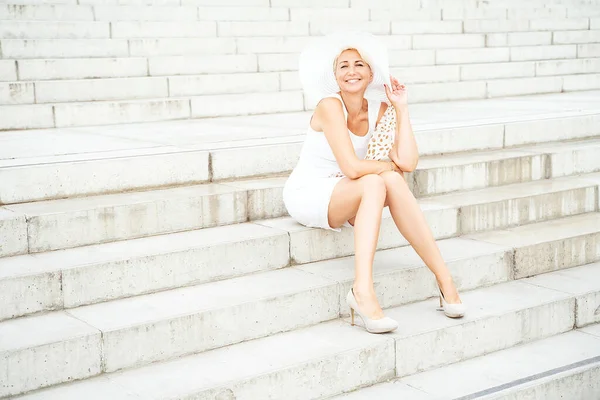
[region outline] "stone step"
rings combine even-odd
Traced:
[[[595,325],[579,330],[565,333],[459,363],[414,375],[400,380],[380,384],[335,397],[336,400],[352,400],[376,398],[380,399],[433,400],[444,398],[518,399],[531,398],[556,399],[564,398],[583,399],[592,399],[600,396],[600,325]]]
[[[26,226],[21,225],[19,232],[27,231],[28,252],[38,252],[145,236],[283,216],[287,215],[282,198],[282,189],[287,177],[280,177],[182,187],[178,188],[7,205],[3,209],[13,213],[13,219],[27,220]],[[545,153],[535,148],[533,152],[501,151],[479,155],[433,157],[423,159],[418,170],[406,177],[410,188],[417,197],[489,187],[481,191],[438,196],[421,201],[421,205],[461,207],[461,221],[466,231],[491,229],[511,225],[505,214],[496,215],[500,210],[493,207],[506,207],[505,201],[514,201],[518,198],[539,210],[535,215],[519,213],[518,202],[511,205],[517,208],[510,217],[522,223],[561,213],[593,211],[598,174],[584,175],[577,179],[569,178],[548,181],[547,178],[600,171],[597,154],[600,143],[596,140],[544,147]],[[570,211],[559,205],[567,199],[572,200],[574,208]],[[480,221],[476,220],[486,206],[491,208],[484,213],[492,220]],[[547,205],[551,199],[556,203],[555,208]],[[458,177],[451,180],[447,176]]]
[[[263,43],[270,43],[267,37],[304,37],[304,41],[309,40],[308,36],[317,36],[351,28],[379,35],[405,35],[410,49],[410,35],[416,35],[417,48],[421,48],[420,42],[425,41],[431,43],[435,40],[426,36],[449,34],[457,38],[465,37],[456,47],[472,47],[476,42],[478,47],[489,46],[505,46],[511,42],[521,45],[542,45],[598,42],[598,30],[590,30],[590,22],[589,18],[557,19],[493,20],[399,21],[378,20],[374,21],[342,21],[339,16],[333,20],[308,19],[311,14],[306,14],[307,18],[288,21],[214,21],[210,20],[192,21],[139,21],[135,20],[117,21],[49,21],[3,20],[0,38],[5,39],[86,39],[111,38],[115,39],[156,38],[197,38],[208,37],[263,38]],[[239,44],[249,43],[240,39]],[[193,13],[202,13],[201,9]],[[446,47],[450,46],[446,39]],[[393,48],[398,48],[395,42]]]
[[[297,330],[319,319],[336,319],[341,310],[338,297],[326,295],[341,292],[337,286],[312,275],[301,276],[300,271],[286,270],[271,273],[298,275],[292,284],[288,279],[286,286],[324,292],[305,298],[297,294],[293,299],[279,306],[263,297],[264,307],[245,301],[243,319],[223,316],[212,327],[214,334],[209,333],[211,325],[196,318],[181,316],[189,309],[208,309],[210,302],[204,296],[202,306],[190,307],[189,300],[201,293],[189,292],[168,304],[166,298],[151,311],[152,302],[122,304],[118,309],[109,303],[62,312],[4,322],[0,327],[11,340],[7,346],[12,358],[21,359],[28,349],[37,350],[37,357],[30,361],[28,371],[39,371],[42,357],[59,354],[68,360],[59,340],[47,347],[48,339],[40,334],[32,334],[27,341],[13,333],[27,325],[31,332],[40,332],[35,327],[50,316],[62,320],[55,323],[64,340],[74,336],[72,324],[85,322],[95,330],[79,333],[80,347],[83,340],[98,342],[98,335],[102,333],[102,351],[95,347],[87,351],[90,359],[103,359],[102,372],[111,372],[124,363],[144,362],[153,357],[165,358],[187,345],[187,352],[203,352],[196,355],[132,370],[115,373],[31,394],[33,399],[39,396],[73,398],[91,388],[105,396],[118,388],[123,393],[145,397],[150,394],[171,397],[186,394],[215,396],[225,391],[236,396],[290,398],[279,394],[294,393],[293,398],[310,398],[332,395],[413,372],[468,359],[572,330],[574,326],[576,295],[542,287],[526,282],[509,282],[462,294],[465,303],[473,305],[470,314],[461,320],[451,320],[436,311],[437,298],[387,310],[387,314],[401,321],[399,329],[390,335],[369,335],[359,327],[351,327],[344,321],[327,322]],[[332,363],[346,376],[363,375],[374,368],[379,374],[367,381],[356,381],[346,384],[340,379],[333,379],[335,386],[321,381],[325,377],[309,366],[314,365],[319,369]],[[38,382],[23,382],[16,379],[20,370],[15,371],[15,385],[8,394],[24,392],[57,382],[60,367],[36,376]],[[233,294],[214,293],[223,306],[242,296],[253,298],[260,292],[285,292],[284,288],[273,290],[273,285],[262,287],[255,286],[249,290],[244,286]],[[237,344],[211,351],[206,350],[244,336],[260,335],[276,326],[293,326],[294,331]],[[599,294],[597,266],[580,272],[581,283],[596,281],[589,293]],[[174,374],[181,376],[181,368],[195,373],[188,383],[179,379],[177,385],[167,385],[163,379]],[[165,310],[168,305],[178,307],[179,312],[167,330],[158,328],[159,322],[176,313]],[[252,326],[244,330],[227,328],[228,319]],[[250,315],[251,308],[258,308],[257,313],[269,314],[267,321],[278,321],[268,327],[260,315]],[[252,357],[251,369],[239,371],[246,357]],[[205,318],[218,319],[217,309],[205,311]],[[374,342],[385,345],[377,353],[362,340],[370,344]],[[221,378],[214,369],[226,363],[228,368]],[[203,365],[210,365],[211,372],[197,379]],[[349,365],[341,367],[336,361],[341,352]],[[256,353],[266,363],[264,372],[257,363]],[[355,353],[364,354],[362,363],[349,356]],[[351,348],[344,346],[348,337],[354,338]],[[321,378],[307,384],[309,376]],[[288,311],[279,315],[278,306]],[[201,328],[206,336],[195,335]],[[457,340],[457,332],[462,332],[461,340]],[[268,384],[277,378],[278,385]],[[429,351],[439,347],[446,351]],[[280,374],[291,374],[289,380]]]
[[[59,39],[99,39],[111,37],[111,28],[109,23],[105,22],[95,22],[87,21],[83,22],[63,21],[9,21],[0,20],[0,38],[5,39],[36,39],[40,38]]]
[[[31,28],[21,28],[28,39],[11,38],[19,35],[18,25],[12,32],[10,28],[16,24],[40,25],[53,37],[62,34],[47,21],[6,21],[6,36],[1,39],[3,59],[29,59],[52,58],[194,56],[234,54],[298,54],[317,37],[293,35],[293,31],[280,33],[273,30],[257,29],[261,26],[271,26],[272,22],[219,22],[220,37],[199,37],[212,35],[208,21],[192,22],[132,22],[128,21],[111,23],[112,39],[103,33],[90,31],[91,27],[108,28],[110,24],[103,22],[92,22],[91,26],[85,22],[54,22],[60,29],[63,23],[64,37],[57,38],[42,38]],[[380,39],[389,47],[391,65],[402,66],[401,60],[408,50],[428,50],[436,56],[435,64],[451,64],[577,58],[577,46],[583,46],[597,43],[599,30],[567,30],[551,32],[524,31],[500,33],[464,33],[460,31],[444,33],[429,33],[409,32],[389,34],[381,33]],[[541,48],[526,59],[527,50]],[[301,22],[277,22],[277,24],[304,24]],[[83,38],[69,38],[76,35],[88,35]],[[244,35],[240,29],[248,29],[248,35]],[[168,24],[177,24],[177,30]],[[472,55],[469,48],[476,48]],[[280,25],[287,30],[286,25]]]
[[[36,93],[32,82],[16,84],[6,83],[0,85],[0,130],[88,126],[173,120],[180,119],[256,115],[300,111],[313,109],[316,104],[305,102],[295,73],[282,80],[283,91],[205,95],[205,96],[154,98],[33,104]],[[415,84],[411,86],[412,103],[440,102],[557,93],[569,91],[586,91],[600,88],[600,73],[526,78],[498,79],[486,81],[471,81]],[[99,93],[76,92],[68,97],[90,98],[124,96],[119,85],[99,88],[103,80],[78,83],[79,87],[98,87]],[[132,82],[136,80],[154,82],[153,86],[135,90],[139,96],[150,96],[152,91],[164,93],[165,79],[157,78],[122,78]],[[70,82],[39,82],[42,87],[68,86]],[[59,97],[53,91],[49,91],[47,101]],[[205,79],[201,77],[195,80],[195,86]],[[183,85],[187,78],[182,78],[177,81]],[[184,86],[180,87],[182,92],[190,91]],[[121,82],[118,77],[112,83]]]
[[[30,158],[21,158],[16,162],[5,159],[0,161],[0,173],[3,183],[9,185],[4,187],[0,202],[4,204],[26,199],[63,198],[86,194],[111,193],[146,188],[206,182],[209,180],[209,154],[205,151],[184,150],[180,148],[164,146],[147,147],[139,146],[143,148],[98,152],[91,151],[87,153],[52,156],[46,156]],[[21,179],[25,170],[30,171],[32,180],[19,184],[12,179]],[[47,182],[35,192],[29,184]],[[57,177],[69,177],[67,182]],[[95,176],[95,180],[90,180],[89,176]]]
[[[191,79],[236,78],[237,74],[258,73],[255,77],[268,76],[275,72],[282,72],[279,78],[281,82],[277,87],[285,90],[301,88],[297,74],[298,54],[263,54],[259,55],[230,55],[197,57],[193,56],[101,58],[78,59],[0,60],[0,81],[16,81],[17,69],[20,81],[104,78],[163,76],[170,79],[183,79],[172,75],[202,75]],[[392,66],[391,72],[405,83],[423,83],[507,78],[600,73],[600,57],[595,57],[575,59],[495,63],[496,68],[491,68],[488,63],[480,64],[433,65],[435,51],[419,50],[408,50],[393,55],[396,59],[392,64],[405,66]],[[70,85],[90,85],[93,83],[73,81]],[[218,86],[214,85],[214,93],[218,93]],[[178,96],[177,92],[172,92],[170,96]],[[204,94],[201,89],[194,94]],[[20,82],[12,82],[13,87]],[[413,65],[423,62],[421,66]]]
[[[76,81],[97,78],[158,77],[175,80],[184,79],[178,75],[199,75],[189,78],[193,80],[209,80],[223,78],[236,78],[252,73],[258,78],[280,72],[279,78],[281,82],[277,87],[283,89],[300,87],[297,74],[298,54],[273,54],[249,55],[193,56],[98,58],[81,59],[77,58],[63,59],[0,60],[0,81],[10,82],[14,85],[26,81],[72,80],[68,83],[51,83],[55,85],[89,85],[93,83]],[[488,64],[432,65],[436,53],[425,50],[408,50],[403,53],[406,57],[396,56],[395,65],[424,63],[420,66],[393,66],[390,72],[407,84],[480,80],[578,74],[591,74],[600,72],[600,57],[594,57],[574,59],[494,63],[494,69]],[[218,93],[218,86],[213,85],[211,92]],[[19,82],[17,82],[17,69],[19,73]],[[205,93],[201,89],[197,94]],[[33,82],[39,85],[45,83]]]
[[[0,105],[4,101],[9,103],[21,100],[39,104],[50,103],[82,102],[165,98],[181,98],[187,96],[197,96],[239,94],[267,92],[276,92],[287,89],[281,86],[282,73],[239,73],[160,77],[135,77],[100,79],[38,81],[34,83],[8,83],[0,84],[0,88],[8,92],[10,88],[24,92],[20,98],[15,94],[6,98],[0,98]],[[27,91],[31,91],[31,96],[26,96]]]
[[[421,199],[419,203],[423,206],[443,205],[459,207],[458,220],[458,231],[462,234],[505,228],[567,216],[596,211],[599,206],[596,191],[600,182],[600,174],[590,174],[575,178],[562,178],[531,183],[524,183],[447,195],[437,196],[427,199]]]
[[[586,214],[496,231],[480,233],[464,236],[467,238],[515,248],[514,275],[515,279],[523,278],[598,261],[600,248],[599,244],[598,229],[600,225],[599,213]],[[535,259],[534,263],[530,262]]]
[[[52,309],[72,308],[77,306],[181,287],[231,278],[259,271],[267,271],[289,266],[289,239],[284,232],[253,224],[241,224],[100,245],[89,246],[71,250],[5,258],[0,259],[0,286],[3,290],[0,320]]]
[[[2,58],[7,59],[72,58],[123,57],[157,56],[180,55],[215,55],[234,54],[236,50],[236,38],[170,38],[158,39],[152,38],[150,39],[33,39],[29,40],[21,39],[4,39],[0,40],[3,51]],[[300,51],[302,47],[298,46],[296,51]]]
[[[354,0],[349,4],[347,0],[329,0],[325,1],[311,0],[273,0],[269,3],[265,0],[228,0],[224,1],[210,0],[114,0],[107,1],[103,0],[48,0],[45,4],[92,5],[104,5],[109,4],[159,6],[177,6],[181,5],[208,6],[231,6],[278,7],[345,8],[351,7],[362,9],[371,7],[391,9],[405,8],[412,10],[420,8],[441,7],[456,8],[499,7],[503,8],[522,7],[523,3],[516,0],[495,0],[491,5],[488,1],[480,0],[463,0],[459,1],[437,0],[408,0],[399,5],[389,0],[375,0],[371,2],[367,0]],[[593,10],[594,5],[598,5],[597,0],[553,0],[549,3],[539,0],[534,2],[528,2],[528,7],[540,8],[546,6],[560,7],[577,6]],[[33,5],[40,4],[33,0],[10,0],[10,4],[19,5]]]
[[[0,314],[0,319],[13,317],[50,309],[66,308],[193,284],[229,278],[252,272],[349,256],[353,254],[353,237],[351,229],[343,229],[341,233],[305,228],[289,219],[283,219],[200,230],[79,248],[63,251],[5,258],[0,260],[5,307]],[[600,250],[595,244],[599,239],[600,214],[590,213],[544,222],[535,222],[548,218],[556,218],[588,211],[597,211],[598,204],[594,194],[594,204],[588,207],[575,205],[562,213],[552,210],[527,218],[517,212],[522,220],[533,224],[510,229],[510,224],[515,224],[515,219],[494,225],[502,230],[466,236],[497,244],[496,248],[515,249],[516,260],[498,273],[488,269],[469,272],[469,278],[457,277],[460,285],[470,288],[477,284],[506,280],[506,276],[524,277],[594,261],[600,259]],[[457,225],[457,208],[426,205],[421,206],[436,238],[443,239],[461,234]],[[406,246],[407,242],[398,233],[390,218],[384,218],[378,246],[380,250]],[[300,268],[317,275],[329,265],[335,265],[336,280],[350,282],[353,272],[352,260],[340,260]],[[458,238],[440,241],[444,254],[459,247],[462,255],[468,253]],[[505,203],[510,215],[511,204],[519,202],[509,199],[478,207],[483,209]],[[407,301],[406,295],[387,294],[397,301]],[[506,256],[499,255],[494,262],[506,262]],[[394,250],[399,254],[413,251],[409,248]],[[536,198],[549,201],[547,195],[541,194]],[[267,257],[262,246],[272,248]],[[409,279],[401,274],[392,279]],[[478,215],[471,225],[476,226],[479,219]],[[240,249],[232,255],[231,248]],[[477,209],[476,205],[464,209]],[[388,270],[389,277],[396,274]],[[543,229],[544,235],[537,234]]]
[[[544,18],[562,20],[568,16],[576,18],[593,16],[594,9],[576,12],[576,8],[534,6],[523,8],[521,4],[505,8],[495,7],[475,8],[441,8],[429,7],[422,9],[391,9],[371,8],[370,13],[360,8],[311,8],[293,7],[289,9],[281,7],[242,6],[234,7],[185,5],[187,6],[147,5],[105,5],[45,4],[2,4],[0,8],[0,20],[85,21],[190,21],[200,20],[221,21],[319,21],[337,19],[356,21],[440,20],[503,19],[519,20]]]
[[[154,59],[132,58],[78,60],[67,69],[61,69],[71,60],[24,60],[6,68],[18,68],[21,81],[0,83],[0,104],[32,104],[126,100],[165,98],[179,99],[189,96],[201,96],[257,93],[302,90],[297,71],[267,72],[244,72],[243,70],[256,69],[256,57],[232,56],[213,57],[213,61],[232,62],[229,71],[225,68],[225,73],[212,73],[197,75],[173,76],[160,76],[162,72],[171,71],[177,73],[185,72],[195,68],[206,71],[212,67],[200,66],[197,59],[184,58]],[[468,87],[478,87],[487,85],[487,97],[502,96],[506,93],[516,95],[550,91],[557,92],[564,86],[568,90],[581,90],[576,85],[591,87],[589,82],[600,75],[600,57],[574,60],[508,63],[500,63],[498,67],[507,67],[500,73],[484,64],[469,65],[422,66],[416,67],[392,68],[391,72],[405,83],[413,84],[411,94],[418,103],[424,97],[436,97],[431,92],[430,82],[441,88],[457,85]],[[97,79],[59,79],[67,74],[78,74],[84,77],[93,76]],[[168,67],[165,62],[193,62],[182,67]],[[474,82],[474,78],[507,78],[511,79],[492,79],[486,82]],[[108,68],[100,73],[108,77],[100,79],[95,76],[98,68]],[[46,80],[23,82],[38,76]],[[146,62],[153,76],[146,76]],[[557,76],[561,74],[585,74],[589,75]],[[110,75],[134,75],[116,78]],[[459,83],[460,80],[473,82]]]
[[[0,260],[2,274],[0,284],[3,288],[4,297],[0,314],[0,320],[51,309],[69,308],[92,303],[233,277],[248,273],[284,267],[292,263],[304,263],[312,260],[290,259],[290,241],[288,233],[278,229],[248,223],[214,228],[77,248],[68,250],[4,258]],[[338,240],[345,253],[337,256],[352,254],[351,235],[346,234]],[[407,243],[396,240],[390,245],[390,239],[383,236],[381,248],[402,246]],[[448,240],[449,245],[460,246],[460,241]],[[350,267],[351,261],[347,260],[341,265]],[[487,269],[490,279],[497,275]],[[263,250],[271,248],[267,256]],[[324,247],[335,238],[329,238]],[[297,249],[296,238],[295,234],[293,240]],[[403,248],[399,253],[409,251]]]
[[[0,155],[0,204],[8,204],[172,186],[286,173],[295,167],[301,148],[309,114],[283,114],[275,115],[104,127],[3,133],[3,151]],[[425,164],[427,155],[508,148],[529,144],[597,137],[599,122],[595,92],[538,97],[533,104],[530,98],[413,105],[411,111],[416,139]],[[581,143],[574,142],[567,147],[527,148],[521,159],[538,160],[538,179],[549,175],[558,176],[595,171],[595,141]],[[494,170],[494,156],[486,160],[479,157],[479,168],[472,172],[480,182],[486,182],[488,172]],[[478,157],[467,155],[447,158],[454,161],[456,170],[463,168],[458,160]],[[440,193],[453,182],[440,182],[440,189],[418,189]],[[553,160],[554,171],[547,171],[542,167]],[[262,211],[250,205],[254,217],[260,217]],[[526,163],[521,167],[533,179]],[[518,156],[508,163],[517,165]],[[87,178],[93,175],[97,178],[91,181]],[[437,172],[441,171],[438,157]],[[508,149],[500,153],[514,152]],[[278,186],[267,185],[266,189]]]
[[[325,259],[332,259],[353,254],[353,231],[349,228],[342,229],[341,233],[303,227],[290,218],[275,219],[256,222],[265,226],[276,228],[290,233],[290,256],[294,263],[307,263]],[[437,204],[435,202],[424,202],[421,207],[434,236],[438,239],[453,237],[468,232],[459,231],[462,227],[458,225],[458,206]],[[508,226],[505,230],[472,234],[470,236],[495,243],[509,244],[518,247],[521,243],[516,241],[522,231],[524,236],[531,234],[532,237],[527,237],[529,247],[523,250],[523,257],[530,257],[530,251],[538,250],[538,240],[543,240],[535,235],[535,230],[538,229],[537,223],[510,229]],[[399,233],[391,218],[383,217],[378,247],[380,250],[407,245],[407,241]],[[576,251],[576,254],[564,254],[564,260],[549,257],[543,264],[541,262],[536,268],[543,272],[559,268],[564,264],[572,265],[573,261],[578,265],[584,263],[586,257],[596,257],[597,249],[587,249],[581,252]],[[580,220],[586,221],[586,219],[598,224],[596,214],[584,214],[572,217],[573,219],[538,222],[548,224],[549,236],[556,235],[555,229],[564,229],[563,225],[569,226],[570,223],[579,224]],[[527,218],[524,211],[519,212],[518,218],[531,221],[553,212],[552,208],[544,212],[539,210],[543,205],[536,205],[536,215]],[[573,246],[588,242],[585,241],[594,240],[594,233],[586,233],[582,230],[580,236],[569,243]],[[505,223],[511,224],[510,215],[493,216],[488,224]],[[494,205],[501,210],[503,207],[510,209],[514,206],[509,199]],[[591,191],[589,188],[584,206],[575,206],[591,209]],[[530,275],[529,267],[521,266],[519,268],[525,268],[516,272],[522,277]],[[554,245],[538,251],[555,250]],[[564,251],[575,251],[575,247],[565,247]],[[471,221],[471,226],[477,226],[477,221]],[[556,245],[562,244],[562,240],[557,239]],[[494,217],[503,222],[497,222],[493,220]],[[537,197],[538,203],[544,196]],[[485,226],[485,222],[479,223],[479,226]],[[495,213],[494,206],[489,206]],[[478,209],[474,206],[471,209]],[[564,193],[567,197],[572,197]],[[525,199],[521,203],[526,203]]]

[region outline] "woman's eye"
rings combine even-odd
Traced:
[[[347,67],[348,66],[344,65],[340,67],[342,69]]]

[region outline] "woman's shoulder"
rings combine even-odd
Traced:
[[[343,107],[342,100],[337,97],[332,96],[321,99],[315,108],[312,115],[310,122],[310,127],[315,131],[320,132],[323,130],[322,127],[323,122],[327,119],[337,115],[343,117]]]
[[[343,104],[342,98],[336,95],[332,95],[324,98],[320,100],[315,109],[315,111],[325,109],[331,111],[339,109],[342,110]]]

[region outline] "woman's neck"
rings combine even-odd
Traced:
[[[348,93],[340,92],[340,96],[341,96],[344,104],[348,113],[348,117],[353,119],[359,116],[363,112],[364,106],[364,93],[356,93],[350,94]]]

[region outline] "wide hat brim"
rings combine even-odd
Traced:
[[[390,85],[389,62],[387,49],[383,42],[375,36],[369,33],[359,32],[339,32],[316,39],[300,54],[299,71],[300,78],[304,91],[307,105],[316,105],[321,99],[341,91],[336,81],[334,71],[334,62],[341,52],[349,48],[355,48],[360,53],[362,58],[370,65],[374,78],[367,88],[364,97],[368,99],[389,102],[384,87],[384,83]]]

